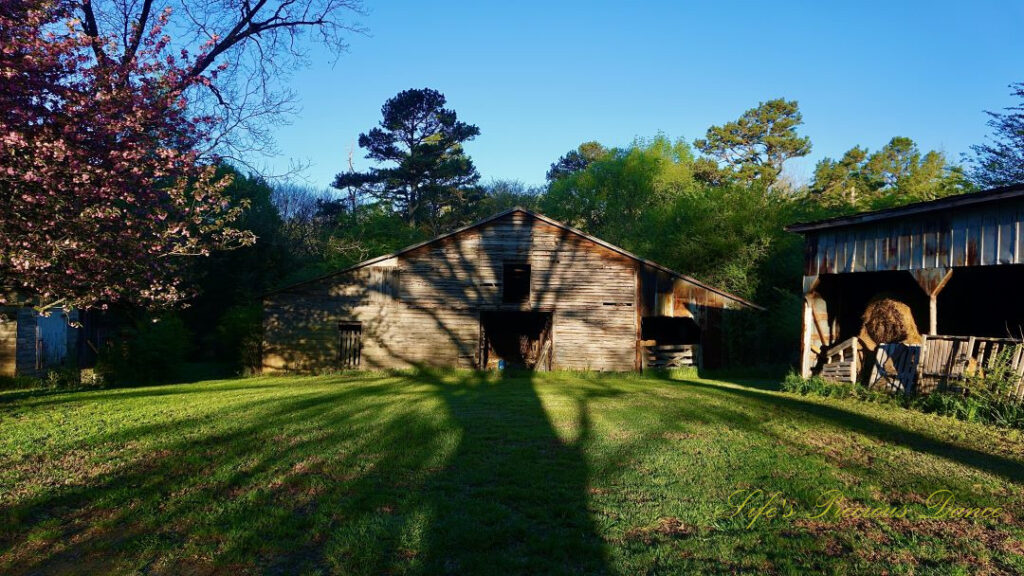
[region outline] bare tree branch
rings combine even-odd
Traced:
[[[152,0],[144,0],[141,12],[138,18],[132,27],[130,44],[129,42],[122,57],[122,67],[128,65],[134,58],[141,42],[142,37],[147,29],[153,2]],[[130,19],[126,13],[125,23],[127,29]]]
[[[92,47],[100,64],[126,67],[137,55],[159,15],[169,8],[172,14],[164,32],[171,37],[171,54],[181,53],[190,59],[179,85],[187,94],[190,108],[196,116],[217,118],[216,133],[212,139],[216,146],[203,153],[235,158],[273,153],[272,128],[285,122],[294,110],[294,95],[288,88],[287,79],[294,70],[308,61],[308,54],[314,45],[324,46],[337,56],[347,50],[347,35],[366,32],[350,19],[362,14],[361,0],[79,0],[83,29],[92,41]]]

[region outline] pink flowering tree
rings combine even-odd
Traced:
[[[232,71],[233,59],[245,59],[247,44],[264,43],[252,50],[266,58],[266,50],[303,27],[330,27],[329,15],[348,4],[222,0],[210,3],[202,21],[182,6],[158,7],[150,0],[135,3],[113,2],[104,8],[89,0],[27,0],[0,4],[0,304],[29,300],[44,307],[87,307],[116,300],[149,306],[174,305],[190,295],[182,273],[191,258],[252,243],[254,237],[231,226],[243,206],[230,204],[223,191],[230,182],[216,174],[216,163],[222,153],[241,150],[239,142],[259,140],[259,119],[281,113],[283,99],[275,100],[257,60],[246,75],[243,65]],[[262,77],[263,98],[252,98],[253,90],[237,88]],[[171,30],[196,44],[192,49],[172,41]],[[235,24],[221,18],[234,9]],[[322,10],[297,12],[303,6]],[[214,28],[228,27],[222,35]]]

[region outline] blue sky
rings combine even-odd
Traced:
[[[703,136],[708,126],[729,121],[763,100],[779,97],[798,100],[806,123],[800,130],[813,141],[811,157],[788,164],[788,172],[797,180],[807,180],[820,157],[837,156],[856,144],[876,149],[896,135],[912,137],[924,149],[940,149],[955,159],[988,133],[984,111],[1011,105],[1007,84],[1024,80],[1024,2],[778,2],[448,2],[365,2],[368,13],[358,19],[370,33],[352,38],[350,50],[339,58],[313,48],[308,69],[297,71],[289,83],[299,97],[300,113],[275,133],[281,154],[269,160],[268,171],[284,172],[294,161],[311,162],[301,181],[323,188],[346,166],[349,147],[379,121],[382,102],[403,89],[429,87],[442,91],[462,120],[478,125],[482,135],[466,146],[484,179],[514,179],[540,185],[550,163],[583,141],[596,140],[611,146],[626,145],[636,137],[661,133],[690,140]],[[370,165],[356,147],[356,169]]]

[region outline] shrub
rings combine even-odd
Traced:
[[[792,372],[785,377],[781,387],[783,391],[806,395],[814,395],[826,397],[845,398],[856,398],[869,401],[884,402],[890,399],[886,394],[870,390],[857,384],[834,382],[825,379],[820,376],[815,376],[805,379]]]
[[[27,376],[17,376],[13,377],[9,376],[0,376],[0,390],[22,390],[36,388],[40,387],[41,383],[39,379]]]
[[[81,384],[80,371],[76,368],[58,368],[49,370],[41,380],[44,387],[52,390],[73,389],[79,388]]]
[[[225,360],[232,364],[233,368],[247,374],[258,373],[261,356],[260,352],[262,328],[262,314],[260,305],[239,305],[230,308],[223,313],[215,329],[216,339],[217,357]]]
[[[953,391],[939,391],[917,397],[892,396],[883,392],[870,390],[857,384],[831,382],[819,376],[815,376],[805,379],[792,372],[786,376],[781,385],[782,391],[805,395],[841,398],[853,398],[876,403],[886,403],[897,402],[907,408],[972,422],[978,422],[1002,427],[1024,429],[1024,404],[1007,394],[1007,385],[1015,385],[1015,380],[1006,380],[1006,376],[997,376],[1001,371],[990,369],[987,375],[967,384],[963,390]],[[998,384],[979,383],[981,378],[1002,378]]]
[[[174,314],[166,314],[158,316],[146,315],[134,321],[132,326],[124,330],[120,337],[113,340],[100,352],[95,371],[103,378],[113,384],[143,384],[169,381],[177,376],[188,351],[190,336],[181,318]]]
[[[963,391],[942,391],[919,397],[910,401],[910,406],[923,412],[954,417],[962,420],[990,424],[1002,427],[1024,429],[1024,406],[1020,401],[1007,397],[973,394]]]

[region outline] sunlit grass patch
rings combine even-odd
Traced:
[[[485,375],[458,371],[412,371],[211,381],[158,387],[0,397],[0,573],[158,572],[235,573],[576,573],[799,572],[900,573],[1021,572],[1024,445],[1019,434],[881,405],[773,392],[769,382],[739,384],[697,379],[690,372],[634,376],[565,373]],[[997,517],[973,520],[813,517],[822,493],[839,489],[852,505],[910,507],[914,517],[926,513],[929,494],[940,489],[951,491],[962,506],[1001,507]],[[790,518],[735,514],[735,493],[759,491],[785,499],[795,510]]]

